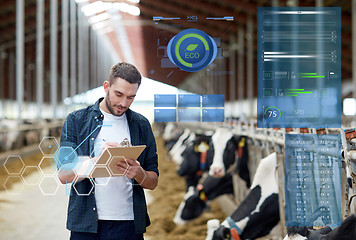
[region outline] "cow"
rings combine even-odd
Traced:
[[[233,194],[233,189],[232,174],[230,173],[221,178],[217,178],[208,176],[201,185],[200,183],[197,188],[190,186],[187,192],[184,197],[184,199],[179,206],[177,211],[173,220],[177,225],[182,225],[200,216],[207,207],[207,201],[210,201],[221,195],[226,194]]]
[[[165,148],[166,146],[167,151],[170,151],[179,138],[182,133],[182,131],[180,128],[176,127],[174,123],[169,122],[166,126],[163,133],[163,139],[165,143]]]
[[[321,229],[315,230],[310,227],[287,227],[287,236],[283,240],[356,240],[356,215],[354,214],[348,217],[343,221],[339,227],[333,224],[332,224]]]
[[[8,151],[16,147],[16,143],[19,137],[20,133],[18,129],[18,122],[15,120],[2,119],[0,123],[0,130],[1,128],[0,137],[0,149],[3,151]]]
[[[26,130],[24,130],[24,145],[27,146],[35,144],[39,144],[40,140],[40,131],[36,129],[32,129],[38,124],[38,121],[36,120],[24,120],[22,124]]]
[[[177,172],[180,176],[185,177],[186,183],[186,187],[187,191],[190,186],[196,187],[201,177],[204,172],[208,171],[211,164],[211,162],[207,162],[207,152],[209,148],[209,144],[211,140],[211,136],[206,135],[202,134],[196,134],[196,139],[190,143],[188,145],[182,154],[183,160],[179,166]]]
[[[227,171],[233,170],[237,169],[240,176],[245,181],[248,188],[250,187],[250,176],[248,166],[248,156],[247,137],[243,136],[238,137],[233,134],[230,129],[226,128],[218,128],[213,135],[212,138],[208,153],[208,161],[212,163],[210,167],[209,174],[214,177],[221,177],[225,175]]]
[[[189,129],[185,129],[183,133],[178,140],[171,150],[170,149],[169,154],[174,162],[178,165],[179,165],[183,162],[183,158],[182,154],[189,144],[191,142],[196,139],[196,136],[194,132],[193,132]]]
[[[276,153],[273,153],[261,160],[256,171],[249,193],[231,216],[224,220],[220,226],[216,229],[211,227],[216,227],[216,219],[212,222],[208,223],[208,231],[206,240],[217,240],[230,239],[231,235],[236,239],[255,239],[267,235],[276,226],[280,219],[279,211],[278,190],[278,185],[276,169],[277,163],[277,158]]]

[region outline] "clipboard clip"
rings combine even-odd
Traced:
[[[123,138],[125,139],[120,143],[120,147],[131,147],[132,146],[130,142],[127,138]]]

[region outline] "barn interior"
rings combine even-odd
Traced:
[[[163,124],[154,122],[154,94],[224,94],[224,121],[216,123],[176,123],[177,128],[201,132],[214,131],[220,127],[228,127],[234,135],[249,137],[249,169],[251,180],[262,158],[277,151],[279,177],[284,178],[285,158],[285,135],[289,133],[322,134],[339,134],[342,142],[341,171],[342,193],[344,197],[346,169],[351,169],[352,181],[350,195],[355,194],[356,151],[356,75],[353,71],[356,67],[356,36],[356,0],[351,0],[170,0],[0,0],[0,176],[0,213],[0,220],[5,222],[1,228],[5,239],[67,239],[70,233],[65,229],[65,217],[68,187],[60,184],[53,169],[55,152],[58,147],[63,124],[69,113],[95,103],[98,98],[106,96],[101,86],[108,77],[111,66],[119,62],[130,62],[138,68],[144,79],[132,108],[146,116],[154,127],[158,149],[162,181],[174,181],[178,187],[169,188],[162,182],[159,189],[151,193],[152,230],[148,230],[146,239],[206,239],[206,222],[210,219],[217,218],[222,221],[233,212],[250,191],[237,173],[233,177],[234,185],[233,194],[219,198],[202,217],[183,226],[176,226],[173,220],[174,214],[185,193],[184,181],[176,173],[176,164],[163,161],[172,157],[165,148],[162,136],[164,131]],[[341,7],[341,100],[341,128],[257,128],[258,66],[258,7]],[[191,28],[199,29],[213,38],[218,48],[215,60],[201,71],[191,72],[182,70],[169,60],[167,44],[180,31]],[[282,239],[286,235],[284,201],[284,180],[279,186],[280,222],[271,234],[262,239]],[[340,213],[342,220],[356,211],[356,203],[352,198],[341,201]],[[31,213],[31,206],[25,203],[24,198],[33,198],[32,204],[36,204],[35,213]],[[169,202],[164,211],[156,203]],[[23,217],[19,209],[30,212],[29,216]],[[42,219],[48,219],[54,224],[41,224]],[[60,210],[49,213],[57,203]],[[17,224],[30,231],[18,231]],[[60,234],[49,233],[58,228],[62,230]],[[165,213],[157,215],[161,210]]]

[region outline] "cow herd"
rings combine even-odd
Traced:
[[[186,184],[186,193],[179,206],[173,220],[176,225],[183,225],[189,221],[199,217],[207,208],[210,201],[224,194],[234,194],[233,174],[238,174],[249,189],[244,199],[238,206],[234,212],[221,223],[216,219],[208,220],[207,225],[207,233],[206,240],[218,240],[231,239],[235,240],[254,239],[268,235],[280,220],[278,192],[277,154],[273,153],[260,160],[254,175],[250,177],[248,145],[248,136],[235,136],[230,129],[221,127],[214,131],[193,131],[189,129],[181,129],[169,122],[164,128],[163,137],[168,154],[168,158],[174,161],[177,166],[178,175],[185,178]],[[343,221],[339,227],[327,227],[317,230],[308,228],[292,227],[287,227],[287,235],[283,240],[317,240],[356,239],[356,216],[352,215]]]
[[[18,120],[0,119],[0,152],[4,152],[15,149],[20,149],[21,147],[28,146],[40,143],[43,137],[54,136],[58,136],[60,132],[61,123],[57,127],[49,128],[48,125],[51,124],[52,120],[35,120],[31,119],[25,120]]]

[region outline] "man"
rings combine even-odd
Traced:
[[[118,63],[111,68],[108,80],[104,82],[105,97],[100,99],[93,105],[69,114],[63,126],[61,138],[61,147],[69,146],[76,150],[79,156],[100,156],[101,148],[109,146],[118,146],[126,137],[134,145],[146,145],[145,149],[137,159],[125,159],[125,162],[120,161],[114,166],[126,175],[119,177],[90,179],[86,178],[79,178],[68,169],[59,171],[59,178],[62,183],[74,182],[75,191],[72,186],[68,207],[67,229],[71,231],[71,240],[143,240],[143,234],[150,223],[147,210],[143,188],[154,190],[158,183],[158,165],[155,140],[148,120],[141,115],[129,109],[135,97],[141,81],[141,74],[133,65],[126,63]],[[94,157],[93,162],[98,158]]]

